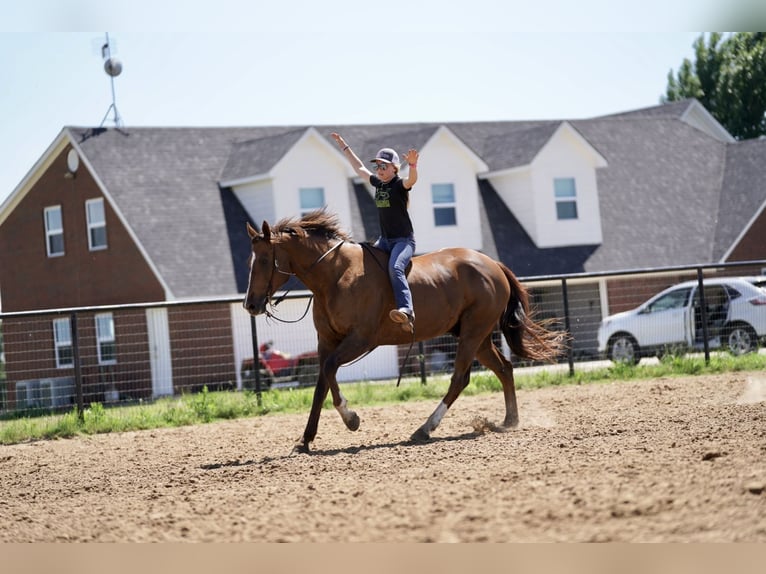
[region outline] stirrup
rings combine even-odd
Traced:
[[[414,314],[410,314],[407,309],[402,308],[398,309],[394,309],[389,312],[389,318],[394,322],[401,325],[404,330],[408,332],[414,332]]]

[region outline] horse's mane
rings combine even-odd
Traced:
[[[273,232],[278,233],[289,233],[298,234],[302,236],[318,236],[329,239],[340,239],[346,241],[351,241],[350,236],[342,229],[337,214],[327,212],[325,208],[321,208],[307,213],[301,217],[285,218],[276,223]]]

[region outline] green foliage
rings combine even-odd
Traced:
[[[313,399],[314,387],[267,391],[262,393],[260,403],[255,392],[211,392],[205,387],[199,393],[159,399],[155,402],[108,408],[99,403],[93,403],[79,416],[75,410],[62,414],[31,416],[0,422],[0,444],[12,444],[32,440],[74,437],[78,435],[192,425],[219,420],[309,411]],[[766,370],[766,355],[754,353],[736,357],[724,353],[712,354],[708,365],[700,355],[665,355],[659,364],[637,365],[611,364],[607,367],[588,370],[579,367],[571,377],[566,365],[516,375],[517,389],[532,389],[550,386],[593,383],[742,371]],[[342,393],[354,408],[419,400],[438,401],[445,395],[451,379],[446,375],[429,379],[426,385],[415,379],[404,379],[398,388],[393,382],[366,382],[342,384]],[[463,391],[464,395],[501,392],[501,384],[493,374],[483,371],[472,374],[469,386]],[[332,409],[331,397],[327,397],[323,408]]]
[[[713,116],[737,139],[752,139],[766,134],[766,32],[738,32],[725,36],[717,32],[711,32],[705,43],[705,34],[701,35],[694,43],[695,63],[685,58],[676,76],[670,71],[665,95],[661,100],[667,102],[690,98],[697,98]]]

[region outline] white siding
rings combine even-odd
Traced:
[[[525,168],[520,170],[489,178],[489,181],[496,190],[501,198],[533,241],[537,244],[538,240],[537,222],[535,217],[537,197],[534,192],[532,173],[530,169]]]
[[[418,254],[446,247],[457,246],[482,249],[479,203],[479,193],[473,161],[450,132],[443,130],[437,132],[420,152],[420,159],[418,163],[418,180],[410,195],[410,214],[414,225]],[[457,226],[434,226],[433,205],[431,195],[431,185],[436,183],[450,183],[454,184],[457,216]],[[402,175],[406,177],[406,170]]]
[[[591,149],[587,148],[571,129],[559,129],[532,162],[532,177],[535,199],[535,227],[537,231],[535,240],[538,248],[588,244],[598,244],[602,242],[601,222],[596,180],[596,158]],[[578,218],[571,220],[557,220],[553,182],[555,178],[575,178]]]
[[[258,182],[246,184],[232,189],[234,193],[245,209],[250,216],[252,224],[260,228],[261,223],[265,220],[272,223],[278,218],[275,209],[272,180],[264,180]]]
[[[338,154],[334,154],[331,148],[316,135],[310,132],[307,137],[300,140],[282,159],[272,170],[274,181],[274,197],[276,212],[279,217],[291,217],[300,215],[299,188],[323,187],[325,198],[329,211],[337,214],[345,230],[351,232],[351,216],[349,198],[349,184],[348,173],[341,162],[342,158]]]

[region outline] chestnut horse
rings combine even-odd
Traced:
[[[515,427],[519,420],[512,365],[493,344],[492,333],[498,323],[512,351],[519,357],[554,362],[564,345],[565,334],[552,332],[530,318],[527,291],[505,265],[471,249],[450,248],[414,257],[408,275],[416,316],[414,336],[389,319],[388,314],[395,304],[383,252],[354,242],[341,229],[336,216],[322,209],[297,218],[280,220],[273,228],[264,220],[260,232],[247,224],[252,246],[248,289],[243,304],[251,315],[265,313],[273,295],[294,274],[314,294],[313,317],[317,332],[320,370],[307,425],[294,450],[308,453],[310,444],[316,437],[321,410],[329,390],[334,404],[348,430],[358,430],[359,416],[349,408],[336,380],[337,369],[381,345],[402,345],[451,333],[458,339],[453,373],[447,393],[430,417],[411,437],[413,441],[426,441],[438,426],[447,411],[469,382],[471,365],[475,357],[502,382],[505,404],[504,428]]]

